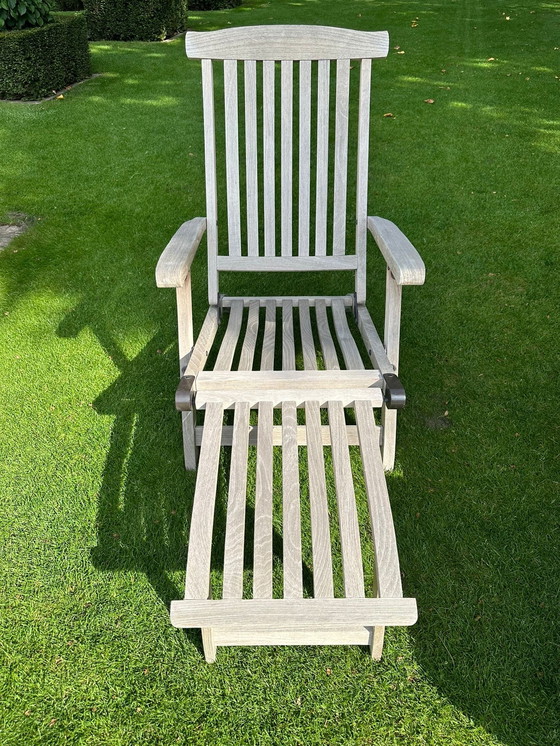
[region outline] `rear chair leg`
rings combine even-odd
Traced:
[[[394,467],[395,462],[396,446],[397,411],[393,409],[389,409],[385,406],[382,407],[381,421],[383,437],[382,442],[382,455],[383,467],[385,471],[391,471]]]
[[[183,439],[184,459],[185,469],[191,471],[195,471],[197,467],[197,463],[198,449],[195,444],[195,433],[196,413],[194,409],[191,411],[182,412],[182,425]]]
[[[216,659],[216,655],[217,647],[213,639],[213,635],[212,628],[202,628],[202,637],[203,647],[205,659],[207,663],[213,663]]]
[[[372,630],[370,645],[370,650],[371,656],[373,660],[381,660],[383,648],[384,640],[385,626],[374,626]]]

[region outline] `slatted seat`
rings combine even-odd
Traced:
[[[206,660],[214,660],[217,646],[267,644],[368,644],[374,659],[381,656],[385,625],[412,625],[416,619],[416,600],[403,597],[396,542],[384,472],[395,464],[396,410],[404,405],[404,391],[397,375],[402,284],[422,284],[425,268],[416,250],[391,221],[367,215],[369,115],[372,59],[387,55],[388,34],[321,27],[273,26],[187,34],[187,54],[202,60],[207,216],[184,222],[163,252],[156,271],[157,285],[176,288],[179,326],[180,383],[175,397],[182,414],[186,469],[198,468],[190,529],[184,599],[171,602],[171,622],[178,627],[201,627]],[[344,295],[241,297],[219,294],[221,272],[335,271],[354,273],[355,290]],[[387,263],[385,329],[382,343],[366,305],[366,237],[369,229]],[[190,267],[204,232],[207,236],[209,308],[196,341],[193,336]],[[214,101],[214,74],[222,71],[223,108]],[[216,164],[220,142],[224,142],[225,165],[222,189]],[[349,193],[355,190],[355,212],[348,212]],[[349,95],[355,87],[358,105],[352,110]],[[223,526],[216,517],[219,503],[225,516]],[[218,240],[218,225],[225,225],[225,239]],[[357,148],[349,145],[354,123]],[[225,479],[226,495],[217,494]]]

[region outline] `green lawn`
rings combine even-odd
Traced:
[[[441,744],[551,746],[560,743],[559,669],[558,330],[560,97],[557,3],[450,0],[439,2],[343,0],[252,1],[237,10],[191,15],[193,28],[291,22],[390,30],[391,54],[374,66],[371,212],[396,221],[422,253],[428,269],[427,284],[404,292],[401,370],[410,401],[401,418],[397,468],[389,480],[406,595],[417,597],[421,616],[415,627],[388,631],[385,658],[376,665],[361,648],[220,648],[216,665],[203,663],[199,633],[174,630],[168,622],[168,603],[181,595],[193,477],[183,471],[179,421],[172,404],[177,372],[174,293],[155,289],[154,268],[161,249],[182,220],[204,214],[202,139],[199,66],[185,59],[182,39],[163,44],[97,42],[91,46],[97,77],[47,104],[0,104],[0,217],[19,210],[38,220],[1,255],[1,588],[0,744],[84,744]],[[204,251],[194,264],[197,325],[206,307]],[[371,260],[371,308],[382,326],[381,261]]]

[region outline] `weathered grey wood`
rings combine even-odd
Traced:
[[[378,626],[373,627],[373,632],[372,637],[370,643],[370,653],[373,660],[381,660],[384,640],[385,626]]]
[[[238,366],[238,370],[243,371],[251,371],[253,364],[253,360],[259,325],[259,311],[260,307],[258,301],[255,301],[250,304],[249,309],[247,325]]]
[[[366,302],[366,279],[367,208],[369,161],[369,131],[370,109],[371,71],[371,59],[361,59],[358,123],[357,185],[356,190],[356,255],[358,259],[358,266],[356,274],[356,301],[359,305]]]
[[[249,627],[231,625],[226,627],[221,626],[212,628],[215,641],[220,646],[295,645],[368,645],[371,640],[371,628],[363,625],[349,625],[309,626],[297,627],[292,624],[285,626],[272,627],[253,624]]]
[[[367,221],[367,225],[398,285],[422,285],[425,280],[425,266],[419,254],[412,244],[393,222],[382,218],[369,216]]]
[[[293,329],[293,304],[288,300],[282,301],[282,370],[295,370],[296,366],[295,361],[294,330]]]
[[[233,426],[225,426],[222,428],[221,445],[228,447],[232,445],[233,431]],[[348,445],[359,445],[357,429],[356,425],[346,425]],[[305,425],[298,425],[297,430],[297,441],[299,446],[303,446],[307,445],[307,434]],[[324,446],[331,445],[329,425],[322,425],[320,428],[320,437]],[[282,434],[280,424],[273,426],[273,446],[282,446]],[[257,446],[258,425],[249,426],[249,445]],[[202,425],[195,428],[195,441],[197,446],[201,444],[203,429]],[[378,444],[381,445],[381,429],[378,427]]]
[[[216,658],[217,646],[214,636],[212,628],[202,628],[202,635],[203,647],[205,659],[207,663],[211,663],[215,662]]]
[[[202,86],[204,129],[205,177],[207,232],[208,293],[209,305],[218,305],[218,277],[216,265],[217,250],[218,246],[217,213],[216,153],[215,140],[215,125],[212,60],[206,59],[201,62],[202,70]]]
[[[377,592],[380,597],[402,597],[402,590],[397,547],[392,515],[380,451],[378,446],[379,440],[374,422],[372,409],[366,402],[358,401],[355,405],[355,414],[360,442],[360,447],[375,553]]]
[[[310,228],[310,185],[311,175],[310,171],[311,143],[310,137],[311,133],[311,61],[301,61],[299,66],[299,196],[298,245],[298,256],[309,256]]]
[[[337,499],[343,569],[345,595],[347,599],[363,597],[365,593],[358,520],[350,459],[345,429],[344,411],[341,402],[331,401],[328,405],[329,424],[331,429],[332,457]]]
[[[175,627],[208,627],[241,624],[250,628],[254,624],[275,628],[289,625],[312,626],[332,625],[336,626],[361,624],[366,625],[379,624],[397,626],[408,626],[414,624],[417,619],[416,601],[412,598],[384,599],[379,598],[287,599],[256,599],[199,600],[171,601],[171,621]]]
[[[313,567],[313,581],[314,597],[319,598],[334,598],[331,546],[325,472],[323,449],[322,429],[320,416],[319,401],[308,401],[305,408],[309,491],[312,547]]]
[[[317,325],[325,368],[331,370],[337,370],[340,368],[336,349],[332,338],[326,310],[326,301],[323,299],[318,299],[315,304]]]
[[[243,302],[238,302],[232,304],[229,316],[228,325],[214,366],[214,370],[230,370],[238,341],[243,315]]]
[[[328,158],[329,152],[328,148],[329,132],[329,82],[330,61],[327,59],[318,61],[318,97],[317,104],[316,189],[315,246],[315,256],[326,256],[327,209],[328,191]]]
[[[171,239],[160,256],[156,268],[156,286],[161,287],[174,287],[179,288],[183,286],[188,275],[195,255],[207,225],[206,217],[197,217],[183,223]]]
[[[190,273],[186,277],[182,286],[176,288],[176,295],[178,331],[179,365],[180,375],[182,375],[188,363],[193,347],[193,326],[192,303],[191,282]]]
[[[398,374],[400,334],[400,327],[402,292],[402,286],[396,282],[388,266],[386,276],[386,295],[385,314],[384,343],[388,358],[394,368],[394,372]],[[390,470],[394,468],[396,447],[397,410],[389,409],[383,405],[381,422],[383,430],[383,445],[382,449],[384,470]]]
[[[335,401],[346,407],[352,407],[356,401],[365,400],[373,407],[380,407],[383,402],[383,396],[380,388],[343,388],[335,389],[328,387],[326,388],[316,388],[312,390],[296,388],[262,389],[254,389],[244,388],[241,392],[232,390],[205,390],[197,391],[195,395],[196,409],[205,409],[209,403],[219,403],[226,409],[232,409],[239,400],[247,401],[252,408],[258,407],[260,402],[267,402],[275,408],[281,407],[283,401],[295,401],[298,408],[304,407],[307,401],[317,399],[322,406],[326,406],[329,400]]]
[[[247,243],[247,252],[249,256],[257,256],[259,252],[259,237],[258,233],[259,217],[259,200],[257,146],[257,82],[256,61],[248,60],[244,64],[245,104],[245,137],[246,159]]]
[[[186,575],[185,598],[208,598],[209,589],[212,536],[220,447],[220,434],[223,416],[223,407],[217,403],[207,409],[200,455],[200,460],[195,489],[189,538]]]
[[[333,318],[337,337],[347,368],[352,369],[359,369],[364,367],[362,359],[356,344],[349,328],[345,308],[341,303],[335,301],[332,306]]]
[[[292,247],[292,160],[293,98],[293,61],[284,59],[281,64],[281,255],[286,256],[291,256],[293,252]]]
[[[295,402],[285,401],[282,405],[282,461],[283,517],[282,527],[283,537],[283,582],[284,598],[302,598],[303,592],[300,503],[300,488],[296,409]]]
[[[353,294],[339,296],[246,296],[242,297],[232,296],[223,296],[221,300],[223,308],[228,308],[236,301],[241,300],[245,306],[249,305],[251,301],[256,300],[260,302],[261,307],[268,306],[268,302],[272,302],[279,307],[284,300],[290,300],[295,307],[299,304],[300,300],[307,300],[312,307],[319,301],[324,301],[327,306],[332,305],[332,300],[340,300],[347,307],[353,307],[354,298]]]
[[[315,345],[312,330],[309,307],[309,301],[302,300],[299,304],[299,317],[304,363],[305,370],[313,370],[317,369],[317,363]]]
[[[195,344],[189,358],[187,366],[185,370],[185,375],[195,375],[203,369],[212,346],[219,324],[219,312],[217,306],[211,306],[208,310],[202,327],[199,333]]]
[[[258,420],[259,424],[257,450],[254,533],[253,599],[266,599],[272,597],[272,539],[273,535],[272,522],[272,474],[273,454],[272,437],[273,415],[272,405],[268,402],[261,402],[258,407]]]
[[[262,345],[260,369],[263,371],[274,370],[276,323],[276,304],[274,300],[268,299],[266,302],[266,308],[264,332]]]
[[[264,170],[264,252],[266,256],[275,256],[275,188],[275,67],[273,61],[265,61],[262,66],[263,70],[263,144]]]
[[[243,402],[238,402],[235,407],[232,441],[231,466],[229,478],[224,554],[223,598],[242,598],[243,590],[243,572],[244,550],[246,495],[247,470],[249,435],[249,405]]]
[[[242,366],[240,361],[239,371],[214,370],[201,372],[197,377],[196,388],[197,392],[232,390],[241,396],[244,390],[300,389],[312,392],[318,388],[330,388],[334,393],[340,389],[379,388],[384,384],[378,369],[319,370],[310,366],[304,371],[287,368],[279,371],[268,370],[252,371],[246,366]]]
[[[312,271],[356,270],[357,260],[354,255],[336,256],[312,256],[308,257],[284,256],[251,257],[217,256],[217,267],[219,271],[265,272]],[[271,243],[268,250],[272,250]]]
[[[238,101],[237,60],[224,60],[225,132],[226,180],[227,186],[228,243],[229,255],[240,256],[241,252],[240,194],[239,173],[238,122]]]
[[[348,132],[348,116],[350,72],[350,60],[337,60],[335,124],[334,182],[333,229],[333,255],[345,255],[346,225],[347,178]]]
[[[198,32],[188,31],[186,35],[186,52],[189,57],[196,58],[259,60],[310,60],[360,58],[378,58],[387,56],[389,41],[387,31],[368,32],[314,25],[273,25],[271,26],[252,26],[233,28],[209,32]]]
[[[358,327],[373,365],[379,370],[381,374],[390,373],[394,373],[394,367],[388,358],[384,347],[369,313],[368,309],[364,306],[358,306],[356,313]]]

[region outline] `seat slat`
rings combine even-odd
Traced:
[[[287,299],[282,302],[282,370],[295,370],[296,366],[295,361],[295,352],[293,322],[293,303]]]
[[[260,307],[258,301],[255,301],[250,304],[249,309],[247,325],[239,362],[238,369],[242,371],[250,371],[252,368],[256,342],[257,338],[259,323],[259,311]]]
[[[207,358],[212,346],[219,324],[219,314],[217,306],[211,306],[208,311],[188,361],[185,371],[185,375],[194,375],[203,369]]]
[[[302,344],[304,363],[305,370],[317,370],[317,362],[315,348],[315,344],[312,331],[309,306],[309,302],[303,300],[298,304],[299,314],[300,329]]]
[[[221,404],[211,404],[207,409],[199,461],[192,512],[188,550],[185,589],[185,598],[208,598],[209,592],[212,536],[218,472],[223,408]]]
[[[281,201],[281,255],[288,256],[293,254],[292,242],[292,149],[293,107],[293,61],[281,61]]]
[[[298,454],[296,406],[294,402],[284,402],[282,406],[282,467],[283,499],[283,578],[284,598],[297,598],[303,596],[301,533],[299,461]]]
[[[329,422],[331,433],[332,457],[337,499],[340,533],[345,595],[348,598],[364,597],[365,593],[358,520],[349,451],[346,435],[343,405],[339,402],[329,402],[328,407]]]
[[[238,340],[241,327],[244,306],[242,301],[235,301],[231,306],[228,324],[213,370],[230,370]]]
[[[326,59],[318,62],[317,126],[317,150],[316,173],[316,210],[315,233],[315,255],[320,256],[326,255],[327,211],[328,189],[328,146],[329,124],[329,81],[330,61]]]
[[[272,539],[273,535],[272,524],[272,482],[273,448],[272,442],[273,408],[269,402],[261,402],[258,407],[258,420],[259,424],[257,446],[256,485],[255,498],[253,591],[254,598],[272,598]]]
[[[229,481],[224,553],[223,598],[241,598],[243,593],[243,568],[245,524],[247,469],[249,434],[249,420],[250,408],[246,402],[238,402],[235,407],[232,443],[230,476]]]
[[[244,64],[245,112],[246,183],[247,210],[246,214],[247,226],[247,252],[249,256],[258,256],[259,250],[258,222],[259,218],[259,204],[257,144],[257,82],[256,61],[248,60]]]
[[[308,401],[305,408],[309,491],[312,544],[314,597],[319,598],[333,598],[334,594],[330,532],[324,461],[322,432],[319,401]]]
[[[233,390],[239,395],[245,389],[251,390],[292,389],[304,389],[311,392],[317,388],[330,388],[333,392],[343,389],[359,388],[368,389],[382,387],[383,381],[378,370],[374,369],[338,370],[319,370],[315,368],[302,371],[278,370],[270,370],[208,371],[202,371],[197,378],[197,392]]]
[[[266,310],[263,341],[262,340],[261,362],[260,367],[261,371],[274,370],[275,345],[276,325],[276,305],[275,301],[270,299],[266,301]]]
[[[264,170],[264,252],[266,256],[275,256],[275,250],[275,123],[275,63],[271,61],[266,61],[262,63],[263,69],[263,144]]]
[[[317,324],[325,368],[331,370],[339,370],[340,367],[336,350],[332,337],[328,320],[325,301],[321,299],[316,301],[315,305]]]
[[[311,127],[311,61],[302,61],[299,65],[299,209],[298,232],[298,256],[309,256],[310,213],[310,157],[311,149],[310,145]]]
[[[337,337],[345,362],[347,368],[352,369],[358,369],[365,368],[360,354],[349,327],[346,315],[345,307],[342,303],[335,301],[332,306],[333,318]]]
[[[274,407],[280,407],[283,401],[295,401],[298,408],[303,407],[308,400],[318,400],[322,406],[326,406],[329,400],[338,401],[343,407],[353,407],[356,400],[365,400],[373,407],[381,407],[383,403],[383,397],[381,389],[377,387],[367,388],[339,388],[334,391],[332,387],[316,388],[312,390],[299,388],[295,385],[294,388],[271,388],[267,389],[259,388],[244,388],[239,391],[229,389],[219,390],[203,390],[196,392],[195,400],[197,409],[203,409],[210,403],[221,403],[226,409],[232,409],[237,401],[247,401],[253,409],[261,402],[268,402]]]
[[[348,115],[350,72],[350,60],[337,60],[335,124],[334,182],[333,229],[333,255],[345,255],[346,221],[347,177],[348,143]]]
[[[360,401],[355,403],[355,413],[359,439],[375,552],[378,595],[382,597],[402,597],[402,589],[397,548],[396,539],[389,498],[377,436],[371,407],[366,402]]]
[[[233,256],[241,256],[240,203],[238,135],[238,101],[237,60],[224,60],[224,66],[225,131],[225,139],[227,198],[228,232],[228,244],[229,254]]]

